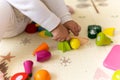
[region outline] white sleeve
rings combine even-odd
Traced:
[[[39,24],[45,28],[50,31],[54,29],[60,22],[60,19],[47,8],[44,4],[42,4],[44,3],[39,0],[7,0],[8,2],[9,3],[13,6],[15,7],[25,15],[29,17],[29,18]]]
[[[70,13],[64,1],[65,0],[42,0],[51,10],[52,11],[59,17],[61,18],[61,22],[64,23],[70,20],[72,20],[71,14]]]

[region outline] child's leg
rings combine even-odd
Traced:
[[[24,30],[29,20],[27,18],[25,19],[24,20],[25,16],[21,16],[19,13],[18,15],[19,11],[18,13],[13,9],[14,8],[10,6],[12,5],[10,5],[4,0],[0,0],[0,37],[11,37],[15,36],[20,33]]]

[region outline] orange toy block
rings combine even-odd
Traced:
[[[47,50],[48,52],[49,48],[49,45],[48,47],[47,43],[44,42],[41,44],[34,50],[33,54],[35,57],[36,52],[43,50]]]

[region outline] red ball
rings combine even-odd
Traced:
[[[29,23],[31,24],[28,24],[25,30],[25,32],[29,33],[33,33],[37,32],[38,28],[36,27],[34,23]]]

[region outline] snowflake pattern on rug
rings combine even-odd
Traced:
[[[60,64],[64,66],[64,67],[68,66],[71,62],[71,59],[66,57],[62,57],[60,60]]]

